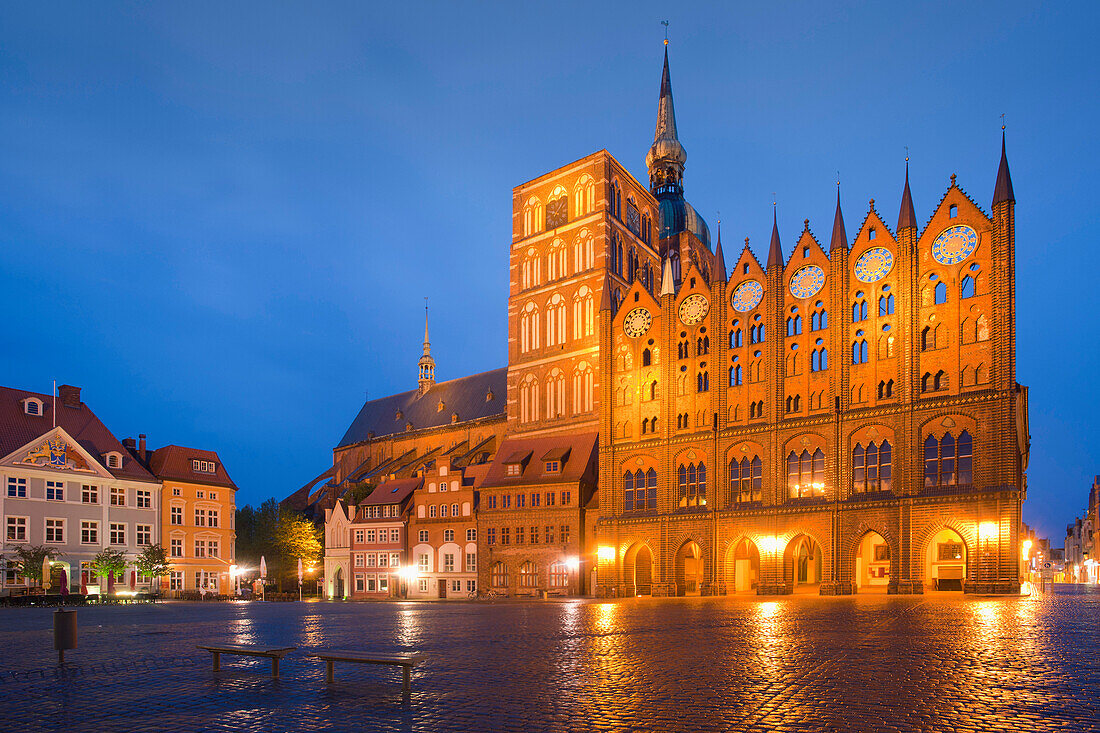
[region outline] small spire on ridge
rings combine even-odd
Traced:
[[[773,228],[767,266],[770,269],[774,264],[782,267],[784,263],[777,223],[777,202],[773,200]]]
[[[1002,114],[1002,148],[993,201],[993,205],[1004,202],[1015,202],[1014,195],[1006,153],[1005,138],[1005,127]]]
[[[717,220],[718,231],[717,236],[717,243],[715,253],[715,260],[717,268],[717,274],[720,282],[727,282],[727,273],[721,241],[721,221],[719,217]]]
[[[830,248],[830,252],[845,248],[847,244],[846,232],[841,208],[840,195],[840,182],[838,179],[837,184],[837,202],[831,241]]]
[[[901,206],[897,228],[898,232],[906,228],[917,228],[917,221],[911,195],[909,181],[909,158],[906,154],[906,164],[905,181]]]

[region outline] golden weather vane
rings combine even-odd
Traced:
[[[668,34],[669,20],[664,20],[660,22],[665,28],[665,33],[664,44],[666,47],[669,43]]]

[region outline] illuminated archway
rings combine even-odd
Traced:
[[[968,550],[965,542],[959,533],[949,528],[943,528],[933,535],[925,549],[925,569],[924,580],[926,589],[932,591],[963,591],[965,586],[967,570]]]
[[[822,576],[823,553],[819,544],[811,537],[801,533],[788,542],[784,555],[784,579],[787,585],[792,588],[794,593],[816,593]]]
[[[654,558],[652,552],[646,543],[638,542],[631,546],[624,555],[624,580],[627,585],[633,587],[633,595],[651,595],[654,569]]]
[[[886,593],[890,578],[891,554],[889,544],[878,532],[868,531],[862,537],[856,549],[854,560],[854,571],[853,576],[856,593]]]
[[[687,540],[678,550],[675,559],[674,567],[677,595],[699,595],[704,581],[704,561],[701,547],[695,541]]]
[[[727,565],[726,594],[751,594],[756,593],[760,575],[760,556],[756,544],[747,538],[743,538],[730,548],[727,555]]]
[[[333,574],[333,593],[331,597],[338,600],[343,600],[345,597],[345,587],[344,572],[342,567],[337,567]]]

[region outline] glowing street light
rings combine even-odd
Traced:
[[[580,567],[580,558],[573,556],[567,557],[562,560],[566,566],[572,571],[576,572]]]
[[[988,541],[997,539],[999,532],[997,525],[992,522],[981,522],[978,528],[978,535],[981,540]]]
[[[600,546],[597,551],[598,559],[603,562],[613,562],[616,558],[616,548],[613,546]]]

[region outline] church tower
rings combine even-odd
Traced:
[[[431,355],[428,328],[428,318],[427,305],[425,305],[425,327],[423,347],[423,352],[418,362],[419,380],[419,385],[418,396],[421,396],[428,392],[435,383],[435,363],[434,359]]]

